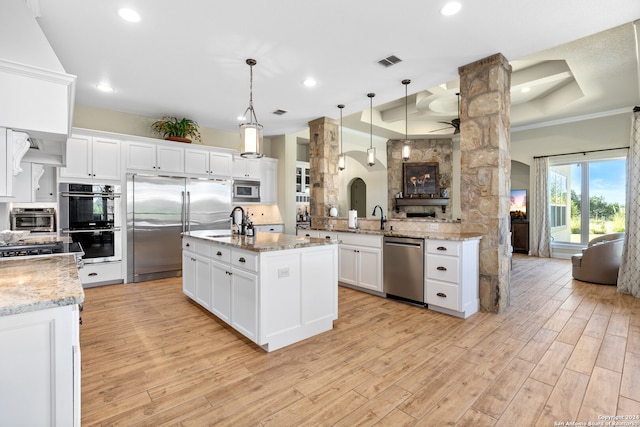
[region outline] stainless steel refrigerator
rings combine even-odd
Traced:
[[[180,276],[182,269],[182,256],[181,233],[185,231],[206,230],[230,230],[231,194],[231,181],[221,180],[127,174],[127,278],[129,282],[137,282],[162,278]]]

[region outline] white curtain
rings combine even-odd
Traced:
[[[617,284],[618,292],[630,294],[636,297],[640,297],[640,107],[635,107],[633,113],[631,139],[627,159],[627,177],[625,211],[625,238]]]
[[[549,217],[550,213],[549,188],[548,180],[549,176],[549,159],[546,157],[534,159],[534,178],[532,208],[531,238],[530,253],[535,256],[542,257],[551,257],[551,250],[550,246],[551,238],[550,221]]]

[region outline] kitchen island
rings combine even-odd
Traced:
[[[191,231],[183,234],[183,293],[267,351],[272,351],[332,329],[338,313],[338,246],[336,241],[275,233],[259,232],[253,237],[237,235],[220,235],[217,231]]]
[[[66,254],[16,257],[0,259],[0,412],[3,425],[49,425],[80,426],[80,354],[79,331],[79,305],[84,301],[84,292],[78,277],[75,254]]]

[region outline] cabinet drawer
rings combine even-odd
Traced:
[[[457,285],[428,280],[426,281],[426,301],[428,305],[433,305],[457,311],[459,310],[459,288]]]
[[[213,245],[211,248],[211,259],[217,261],[226,263],[230,263],[231,257],[231,249],[223,246]]]
[[[429,254],[433,254],[455,256],[459,256],[461,252],[461,242],[456,241],[438,240],[434,240],[426,239],[426,252]]]
[[[87,284],[103,282],[114,282],[123,280],[121,262],[107,262],[103,263],[97,263],[93,264],[89,263],[85,263],[83,267],[78,270],[78,275],[82,285]]]
[[[438,255],[430,255],[426,257],[426,275],[428,279],[434,279],[458,284],[460,277],[459,273],[460,269],[459,258],[455,257],[442,256]]]
[[[211,243],[198,239],[187,237],[183,237],[183,242],[182,247],[183,249],[208,258],[211,256]]]
[[[257,271],[258,255],[250,252],[231,250],[231,265],[239,267],[248,270],[253,271]]]

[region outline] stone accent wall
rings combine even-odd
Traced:
[[[434,212],[437,219],[451,219],[451,208],[444,213],[440,206],[402,206],[397,214],[394,208],[394,199],[399,192],[404,191],[404,185],[402,153],[403,140],[388,140],[387,145],[387,170],[388,192],[388,219],[395,219],[406,218],[406,212]],[[439,182],[446,187],[450,197],[451,193],[453,144],[451,138],[425,139],[411,140],[411,154],[408,162],[438,162],[439,176]]]
[[[338,184],[339,126],[338,121],[324,117],[309,122],[310,132],[310,203],[311,227],[325,227],[325,221],[331,207],[338,206]]]
[[[509,304],[510,276],[509,237],[510,143],[510,93],[511,67],[503,55],[497,54],[459,68],[461,100],[461,131],[460,135],[461,157],[461,227],[463,232],[479,232],[484,236],[480,243],[480,302],[483,309],[492,312],[502,312]]]

